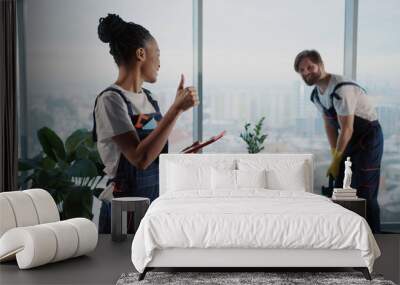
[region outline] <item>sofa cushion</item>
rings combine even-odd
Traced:
[[[35,206],[30,196],[22,191],[13,191],[11,192],[4,192],[0,194],[3,197],[8,200],[13,212],[13,216],[17,227],[30,226],[34,225],[39,224],[39,220],[38,215],[36,211]]]
[[[22,192],[30,196],[32,200],[35,207],[36,212],[38,216],[39,224],[55,222],[60,220],[59,213],[58,209],[50,193],[42,189],[30,189],[22,191]]]
[[[56,205],[53,199],[49,193],[42,189],[28,189],[30,190],[4,192],[0,193],[0,216],[2,217],[0,223],[0,237],[8,230],[15,227],[28,226],[45,223],[59,221],[59,213]]]
[[[9,201],[5,196],[0,194],[0,237],[6,232],[11,229],[16,227],[17,226],[15,218],[12,207]]]

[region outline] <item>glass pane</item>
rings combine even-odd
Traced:
[[[357,78],[367,90],[377,107],[379,118],[384,134],[384,153],[382,162],[381,181],[378,199],[381,209],[381,216],[382,230],[400,232],[400,80],[400,35],[397,27],[400,27],[400,2],[396,0],[390,0],[378,2],[371,0],[359,1],[359,25]]]
[[[81,128],[92,129],[92,114],[95,96],[116,80],[118,73],[107,44],[102,43],[97,37],[97,29],[99,18],[111,13],[119,14],[124,20],[139,23],[148,29],[157,40],[161,51],[161,66],[158,81],[154,84],[144,86],[153,92],[163,112],[167,110],[174,100],[181,72],[186,75],[188,85],[192,83],[192,1],[178,0],[167,1],[157,0],[116,1],[78,0],[65,1],[59,0],[36,0],[27,2],[26,33],[27,37],[26,42],[28,88],[29,136],[29,156],[35,155],[40,148],[35,132],[44,125],[53,129],[64,139],[75,130]],[[174,131],[170,138],[170,151],[174,152],[192,141],[192,111],[180,118]]]
[[[225,138],[205,149],[205,152],[247,152],[246,145],[239,136],[244,129],[244,124],[249,121],[254,125],[261,117],[266,116],[263,131],[268,135],[263,152],[283,152],[314,153],[316,162],[315,187],[318,192],[322,184],[328,184],[325,173],[330,161],[329,149],[321,118],[316,109],[309,100],[310,90],[295,71],[293,65],[295,56],[303,49],[315,49],[319,51],[329,72],[341,74],[343,69],[344,23],[344,1],[331,0],[327,1],[266,1],[262,0],[252,1],[250,6],[246,1],[218,0],[205,0],[204,5],[204,127],[205,137],[211,136],[225,129],[227,133]]]

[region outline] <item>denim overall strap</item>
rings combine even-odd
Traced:
[[[354,125],[353,130],[354,128],[352,139],[350,143],[353,144],[360,140],[368,131],[374,123],[365,119],[355,115],[354,118]],[[330,95],[332,107],[334,106],[333,101],[334,99],[339,100],[343,100],[337,92],[341,87],[346,86],[354,86],[362,90],[365,95],[366,91],[361,86],[356,83],[348,81],[344,81],[337,84]],[[335,117],[337,121],[335,124],[339,130],[340,126],[337,119],[337,117],[336,110],[331,108],[331,109],[327,111],[330,115]]]
[[[348,86],[350,85],[355,86],[359,88],[365,92],[363,93],[367,93],[365,89],[356,83],[354,82],[348,81],[344,81],[339,83],[333,88],[335,89],[331,92],[334,93],[340,88],[343,86]]]
[[[158,197],[159,193],[159,162],[158,158],[154,161],[145,169],[138,169],[127,160],[123,154],[121,153],[119,161],[116,175],[106,183],[107,185],[113,182],[114,184],[114,189],[113,193],[114,197],[131,197],[135,196],[140,197],[147,197],[152,201]],[[142,114],[134,114],[132,104],[119,89],[114,90],[122,97],[128,108],[128,113],[132,123],[135,128],[140,140],[145,139],[154,129],[145,129],[145,126],[141,126],[140,122]],[[110,232],[110,217],[111,207],[110,203],[103,202],[99,222],[99,232],[108,233]],[[150,114],[145,114],[149,121],[153,120],[158,121],[162,119],[162,116],[157,101],[152,98],[149,91],[144,89],[145,94],[155,110],[155,112]],[[128,218],[128,232],[132,234],[134,226],[130,221],[133,219]],[[168,148],[167,143],[162,152],[167,152]]]
[[[154,108],[156,112],[156,113],[160,113],[160,109],[157,101],[152,98],[151,93],[150,91],[144,88],[142,88],[147,98]]]
[[[155,111],[154,117],[156,121],[160,121],[162,119],[162,115],[157,101],[152,98],[151,93],[150,91],[144,88],[142,88],[149,101],[152,105],[156,112]],[[168,149],[169,147],[168,140],[161,152],[162,153],[168,153]],[[158,157],[157,160],[158,162]]]
[[[314,103],[315,100],[318,94],[317,86],[316,88],[315,86],[311,93],[310,97],[310,101]]]
[[[318,104],[323,110],[325,117],[329,122],[333,126],[339,131],[340,127],[337,116],[336,110],[335,110],[333,101],[334,99],[339,100],[343,99],[337,94],[337,90],[344,86],[348,86],[350,85],[355,86],[361,89],[366,93],[365,89],[364,89],[356,83],[349,81],[345,81],[337,84],[334,88],[332,92],[329,96],[331,101],[331,108],[327,108],[320,102],[318,94],[317,87],[314,88],[311,94],[310,99],[313,103]],[[359,117],[355,116],[355,124],[361,126],[356,130],[363,133],[369,122]]]
[[[108,181],[108,184],[112,182],[117,182],[118,192],[114,193],[117,196],[133,196],[148,197],[152,201],[158,197],[159,180],[158,163],[158,158],[149,165],[146,169],[142,170],[136,168],[127,160],[123,154],[121,154],[119,162],[116,176]],[[153,131],[152,129],[148,130],[137,126],[137,120],[140,119],[140,115],[134,115],[132,106],[130,101],[128,101],[122,92],[118,90],[120,95],[124,100],[128,107],[128,113],[135,128],[140,140],[144,139]],[[155,113],[149,114],[154,120],[159,121],[162,117],[157,101],[152,98],[148,90],[144,89],[145,94],[155,110]],[[162,152],[163,153],[168,152],[168,146],[167,143]],[[145,188],[152,188],[150,189],[143,189]]]
[[[104,93],[108,91],[112,91],[116,93],[120,96],[121,96],[124,101],[126,104],[128,109],[128,113],[133,115],[132,107],[129,103],[127,99],[119,89],[111,87],[109,87],[102,91],[96,98],[94,107],[93,112],[93,123],[92,138],[94,142],[97,142],[96,120],[95,117],[95,110],[99,97]]]
[[[317,87],[315,87],[312,92],[311,95],[310,99],[314,104],[318,104],[322,109],[326,120],[327,119],[330,125],[334,126],[337,130],[341,128],[340,127],[338,122],[336,110],[334,108],[333,103],[333,99],[331,99],[332,101],[332,107],[330,108],[329,109],[324,106],[321,102],[318,95]],[[332,94],[328,95],[331,96],[331,95]],[[341,99],[340,96],[339,99]]]

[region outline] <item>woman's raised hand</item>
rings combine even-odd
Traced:
[[[184,76],[182,73],[180,82],[178,86],[175,100],[173,104],[177,109],[181,111],[185,111],[199,104],[199,100],[195,88],[192,86],[188,87],[184,87]]]

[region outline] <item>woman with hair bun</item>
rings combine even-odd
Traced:
[[[111,54],[118,67],[118,77],[116,81],[100,93],[96,99],[93,116],[94,121],[93,138],[97,143],[100,156],[105,166],[105,172],[109,178],[106,189],[101,193],[100,197],[103,201],[100,213],[99,226],[99,233],[110,233],[110,201],[112,197],[127,197],[131,196],[148,197],[152,201],[159,196],[159,184],[158,161],[159,154],[168,152],[168,138],[180,114],[198,104],[198,98],[194,87],[184,87],[184,76],[181,75],[174,102],[163,117],[156,100],[154,100],[150,91],[142,87],[144,82],[152,83],[156,82],[160,63],[160,52],[157,42],[147,29],[132,22],[126,22],[115,14],[109,14],[104,18],[100,18],[98,28],[98,35],[101,41],[109,44]],[[128,222],[128,231],[132,232],[133,224]]]

